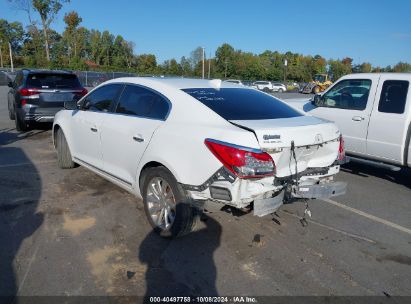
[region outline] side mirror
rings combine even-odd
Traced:
[[[68,101],[64,102],[64,108],[67,110],[74,110],[78,109],[77,102],[75,101]]]
[[[86,110],[90,109],[91,105],[90,101],[86,100],[81,104],[81,108],[82,110]]]
[[[7,83],[8,87],[12,88],[13,87],[13,83],[14,82],[10,81]]]
[[[321,102],[322,96],[321,94],[317,94],[312,98],[311,103],[316,106],[319,106]]]

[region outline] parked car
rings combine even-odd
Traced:
[[[79,164],[143,199],[144,207],[148,220],[155,230],[164,236],[178,237],[190,232],[199,216],[206,200],[210,200],[237,208],[253,208],[256,216],[264,216],[277,210],[285,201],[290,202],[295,199],[323,198],[345,193],[345,183],[331,181],[339,169],[340,162],[344,157],[343,142],[338,129],[333,123],[306,115],[271,96],[252,89],[216,80],[167,79],[134,77],[114,79],[106,82],[93,90],[78,102],[65,103],[66,109],[57,113],[53,127],[53,139],[60,168],[72,168]]]
[[[312,115],[333,121],[337,124],[344,135],[347,154],[364,159],[376,161],[392,165],[411,167],[411,147],[410,143],[411,129],[411,95],[408,90],[411,79],[411,74],[405,73],[367,73],[347,75],[341,78],[323,93],[317,95],[310,101],[306,99],[302,100],[289,101],[290,104]]]
[[[77,101],[88,92],[80,83],[76,75],[67,71],[45,70],[35,70],[23,69],[17,73],[14,81],[7,83],[10,88],[8,95],[8,104],[9,118],[15,121],[17,131],[28,131],[34,122],[52,122],[56,113],[63,108],[64,102],[73,100]]]
[[[287,87],[284,84],[280,83],[272,83],[272,90],[275,92],[279,92],[281,93],[287,91]]]
[[[232,79],[223,80],[226,82],[232,83],[240,85],[244,85],[241,80]]]
[[[271,82],[267,81],[256,81],[252,84],[252,88],[253,87],[259,90],[266,92],[272,92],[273,90],[273,86]]]

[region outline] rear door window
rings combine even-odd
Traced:
[[[51,74],[43,73],[38,73],[36,74],[29,74],[27,77],[27,86],[31,88],[46,89],[67,89],[80,88],[81,85],[76,75],[72,74],[63,74],[49,73]]]
[[[140,117],[155,119],[165,120],[169,111],[170,107],[169,102],[159,94],[145,88],[138,86],[131,85],[127,85],[123,91],[120,98],[116,109],[116,113],[139,116]]]
[[[378,110],[379,112],[400,114],[404,113],[408,90],[409,85],[409,81],[393,80],[386,80],[383,85],[380,98]]]
[[[256,120],[271,119],[288,118],[302,116],[301,113],[272,96],[265,94],[253,89],[225,88],[220,89],[206,88],[199,88],[195,89],[183,89],[183,91],[190,95],[227,120]]]

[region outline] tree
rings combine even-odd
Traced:
[[[235,52],[233,47],[230,45],[226,43],[225,43],[217,49],[215,54],[217,71],[224,75],[224,77],[230,77],[231,73],[231,66],[233,62]]]
[[[43,27],[43,31],[45,47],[47,61],[50,61],[50,57],[49,34],[49,26],[53,21],[55,17],[62,7],[62,3],[70,1],[68,0],[32,0],[33,7],[38,13],[40,15],[41,21]]]
[[[71,11],[71,12],[65,14],[64,19],[64,21],[66,24],[65,32],[63,33],[63,37],[66,42],[67,40],[68,46],[68,57],[70,58],[72,53],[76,58],[77,56],[77,51],[78,49],[77,44],[78,42],[76,38],[79,24],[82,22],[82,18],[75,11]]]
[[[7,50],[9,46],[9,42],[11,48],[13,52],[18,53],[21,49],[24,35],[24,31],[21,22],[13,22],[9,23],[6,19],[0,19],[0,47],[2,51],[1,53],[2,55],[1,61],[3,64],[3,50]],[[4,58],[9,58],[9,52],[5,52]]]
[[[394,66],[393,69],[394,72],[411,72],[411,64],[403,62],[400,62]]]

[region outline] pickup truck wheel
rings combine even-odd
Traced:
[[[185,193],[172,174],[164,167],[148,168],[144,173],[142,190],[145,212],[149,222],[156,232],[163,237],[172,238],[177,238],[185,235],[191,232],[194,228],[200,216],[201,212],[191,204],[191,200]]]
[[[73,168],[77,165],[72,161],[72,158],[71,153],[64,134],[62,130],[58,129],[56,134],[57,158],[58,166],[63,169],[68,169]]]

